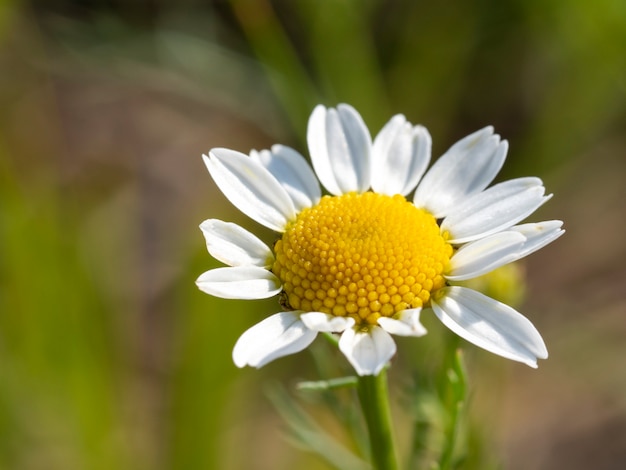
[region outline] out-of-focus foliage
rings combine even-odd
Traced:
[[[5,1],[0,2],[0,469],[325,469],[326,461],[292,448],[281,437],[286,428],[265,396],[263,384],[275,379],[291,390],[297,381],[330,378],[317,356],[303,353],[255,370],[236,370],[229,355],[238,335],[260,318],[279,309],[275,300],[251,303],[214,299],[197,291],[193,282],[200,273],[218,264],[206,253],[198,224],[207,217],[232,220],[259,231],[216,190],[202,164],[200,154],[217,145],[244,151],[282,142],[305,152],[306,119],[316,103],[348,102],[357,107],[374,135],[395,112],[430,128],[436,157],[461,136],[490,123],[512,146],[502,177],[540,175],[556,195],[539,216],[566,219],[567,236],[528,262],[528,302],[520,307],[544,334],[552,356],[536,372],[466,347],[469,369],[468,402],[463,404],[473,435],[463,437],[467,468],[488,468],[500,459],[514,469],[555,468],[622,468],[626,430],[626,377],[618,370],[624,351],[624,201],[626,98],[626,3],[620,0],[476,1],[462,2],[268,0],[196,1]],[[426,316],[427,337],[401,341],[389,376],[403,454],[410,459],[412,417],[440,416],[437,402],[447,396],[436,377],[454,341],[433,318]],[[304,398],[304,408],[348,447],[359,449],[359,440],[342,436],[335,414]],[[358,435],[360,417],[346,416],[348,427]],[[261,229],[262,239],[271,244],[275,235]]]

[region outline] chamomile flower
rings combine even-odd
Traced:
[[[513,179],[488,187],[502,166],[509,146],[488,126],[458,141],[426,171],[431,158],[431,138],[425,127],[412,125],[401,115],[394,116],[373,140],[359,113],[349,105],[341,104],[336,108],[316,107],[309,120],[307,138],[313,171],[302,155],[282,144],[250,155],[215,147],[203,159],[216,184],[233,205],[258,223],[281,234],[272,248],[239,225],[210,218],[201,224],[210,255],[229,266],[207,271],[198,278],[197,286],[206,293],[227,299],[260,299],[279,295],[281,309],[244,332],[232,350],[235,365],[260,367],[277,358],[304,350],[320,332],[340,333],[339,348],[359,375],[377,375],[395,353],[397,348],[391,335],[420,336],[427,332],[419,321],[422,311],[432,311],[444,325],[468,341],[495,354],[536,367],[538,359],[548,358],[545,344],[533,324],[513,308],[480,293],[451,283],[471,279],[528,255],[563,235],[561,220],[517,225],[549,199],[540,179],[533,177]],[[329,194],[323,196],[319,182]]]

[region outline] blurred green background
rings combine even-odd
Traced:
[[[435,157],[464,135],[490,123],[512,146],[501,178],[537,175],[556,196],[532,219],[564,219],[567,235],[525,262],[527,297],[520,309],[541,331],[552,356],[535,371],[468,346],[472,419],[485,435],[489,457],[509,469],[622,469],[626,463],[626,159],[626,3],[622,0],[486,0],[437,2],[365,0],[220,1],[112,0],[0,1],[0,468],[22,470],[141,469],[329,469],[314,455],[289,445],[281,418],[266,397],[266,384],[283,383],[290,391],[297,379],[319,379],[309,351],[283,359],[260,370],[236,369],[229,354],[239,334],[278,307],[275,299],[258,302],[221,301],[200,293],[193,284],[198,274],[218,264],[207,254],[198,224],[208,217],[235,221],[257,232],[260,228],[236,211],[214,186],[199,156],[214,146],[247,151],[280,142],[306,152],[304,137],[307,118],[316,103],[349,102],[361,112],[373,136],[395,112],[430,128]],[[425,317],[430,334],[419,340],[399,341],[399,354],[391,371],[392,394],[414,383],[415,370],[424,378],[440,361],[438,343],[447,339],[442,324]],[[311,409],[323,425],[333,428],[332,416],[313,404]],[[398,396],[393,406],[401,430],[405,402]],[[270,243],[275,235],[261,229],[264,240]]]

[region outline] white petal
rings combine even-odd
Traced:
[[[524,363],[532,367],[537,367],[537,359],[544,359],[548,357],[547,349],[539,333],[529,320],[512,308],[480,293],[467,288],[454,286],[443,288],[440,292],[444,295],[431,300],[433,309],[438,318],[451,330],[468,341],[484,349],[503,357]]]
[[[350,106],[345,104],[339,104],[337,109],[331,108],[327,109],[319,104],[314,110],[309,120],[307,132],[307,140],[314,169],[324,187],[332,194],[339,195],[352,191],[363,192],[369,188],[370,182],[370,166],[371,138],[368,130],[358,112]]]
[[[424,177],[417,188],[414,198],[414,202],[417,207],[424,208],[438,218],[444,217],[461,201],[474,194],[478,193],[486,188],[500,170],[504,162],[508,148],[508,143],[500,140],[500,136],[493,133],[493,128],[488,126],[462,139],[456,143],[442,156],[435,163]]]
[[[269,150],[263,150],[259,152],[253,151],[249,156],[260,163],[275,177],[288,193],[292,200],[297,211],[310,207],[318,202],[321,197],[321,192],[317,177],[303,156],[296,151],[286,146],[280,145],[275,145]]]
[[[387,317],[382,317],[378,319],[378,324],[386,331],[391,334],[402,336],[415,336],[417,337],[425,335],[427,331],[420,322],[419,320],[421,309],[422,308],[408,309],[401,312],[395,318]]]
[[[453,281],[467,280],[487,273],[503,265],[519,259],[519,254],[526,241],[526,237],[521,233],[513,231],[500,232],[464,245],[454,254],[450,260],[450,265],[449,274],[444,277]]]
[[[233,205],[257,222],[273,230],[282,232],[287,222],[295,217],[296,212],[290,197],[274,176],[269,173],[262,165],[245,155],[235,151],[217,148],[211,150],[209,157],[203,155],[204,161],[216,184]]]
[[[270,268],[274,261],[274,257],[269,247],[251,233],[238,225],[215,219],[207,219],[199,226],[204,235],[209,253],[216,259],[230,266],[256,266],[266,268]]]
[[[282,288],[280,280],[272,273],[266,269],[254,266],[243,266],[239,267],[228,267],[212,269],[204,273],[197,279],[196,283],[200,290],[214,296],[227,299],[247,299],[245,300],[268,298],[278,294]]]
[[[301,319],[303,322],[309,329],[320,332],[341,332],[348,328],[351,328],[355,322],[353,318],[336,316],[320,312],[308,312],[301,315]]]
[[[508,228],[528,216],[552,196],[544,196],[545,190],[540,178],[528,177],[509,180],[494,186],[470,198],[451,211],[441,224],[441,230],[450,234],[449,243],[461,243],[477,239]]]
[[[358,375],[377,375],[396,352],[396,347],[395,343],[389,334],[383,329],[377,326],[373,326],[367,331],[357,331],[353,328],[348,328],[343,332],[339,341],[339,348],[355,369]]]
[[[387,123],[375,138],[372,150],[372,160],[371,185],[374,192],[390,195],[399,194],[406,195],[414,189],[429,163],[431,154],[432,139],[427,129],[422,126],[412,126],[403,115],[396,115]]]
[[[450,272],[444,277],[453,281],[461,281],[480,276],[508,263],[516,261],[540,249],[561,236],[564,232],[561,221],[549,221],[545,222],[526,224],[512,227],[506,231],[497,233],[464,245],[453,255],[450,261]]]
[[[233,360],[238,367],[243,367],[247,365],[258,368],[278,358],[298,352],[309,346],[318,333],[308,329],[299,318],[299,312],[281,312],[267,318],[250,328],[240,336],[233,350]]]
[[[525,236],[526,240],[516,259],[520,259],[542,248],[558,238],[566,232],[561,228],[564,222],[557,220],[553,220],[537,223],[532,223],[515,226],[510,228],[509,230],[518,232]]]

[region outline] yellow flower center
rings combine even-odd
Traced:
[[[355,319],[357,325],[374,325],[381,316],[391,317],[402,310],[429,305],[431,294],[446,284],[442,274],[452,254],[452,246],[446,242],[434,217],[426,211],[417,208],[400,195],[390,196],[369,192],[361,194],[351,193],[336,197],[324,196],[317,205],[303,210],[287,227],[283,236],[275,245],[276,260],[271,270],[283,281],[283,304],[290,309],[323,312],[338,316],[349,316]]]

